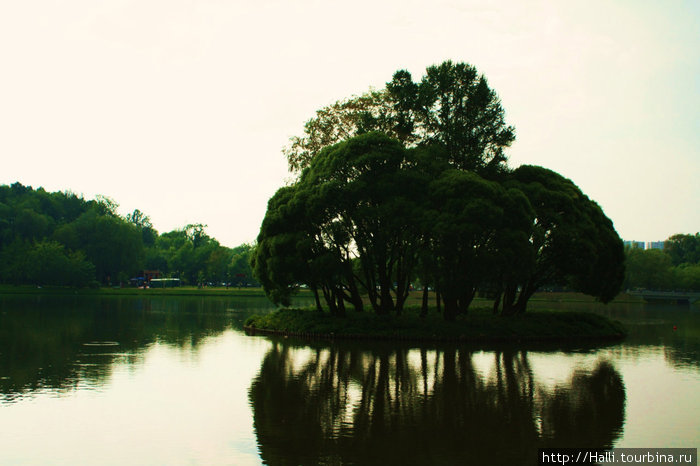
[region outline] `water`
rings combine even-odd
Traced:
[[[230,464],[234,465],[281,464],[536,464],[538,447],[698,447],[700,430],[700,310],[696,307],[632,305],[600,306],[570,303],[559,306],[593,310],[623,320],[632,332],[624,343],[599,347],[506,347],[480,348],[383,344],[327,344],[245,336],[240,327],[249,314],[269,311],[272,305],[262,298],[180,298],[0,296],[0,464]]]

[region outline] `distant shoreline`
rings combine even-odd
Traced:
[[[115,287],[81,288],[54,286],[39,287],[31,285],[0,285],[0,294],[53,295],[113,296],[191,296],[266,297],[264,290],[260,287],[207,287],[185,286],[170,288],[152,288],[144,289],[132,287]],[[529,302],[567,302],[596,303],[595,298],[576,292],[538,292],[531,298]],[[615,304],[626,303],[636,304],[644,302],[641,298],[622,293],[611,303]],[[422,291],[411,291],[406,305],[418,305],[422,296]],[[301,289],[295,296],[306,298],[314,297],[309,289]],[[474,298],[474,305],[486,305],[492,301],[482,298]]]
[[[258,287],[228,287],[205,287],[201,288],[186,286],[171,288],[155,288],[115,287],[85,288],[55,287],[41,287],[21,285],[0,285],[0,295],[7,294],[22,295],[68,295],[91,296],[211,296],[234,297],[238,296],[245,297],[265,297],[264,291]]]

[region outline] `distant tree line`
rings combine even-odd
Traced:
[[[693,234],[676,234],[667,239],[664,243],[664,250],[652,249],[626,248],[626,261],[627,265],[624,285],[626,289],[646,289],[670,291],[700,291],[700,233]]]
[[[245,244],[232,249],[221,245],[205,233],[205,225],[193,224],[161,235],[156,231],[147,216],[137,209],[124,217],[118,215],[116,202],[102,195],[93,200],[86,200],[70,192],[50,192],[15,183],[0,186],[0,283],[19,284],[73,286],[125,285],[142,270],[159,270],[163,276],[179,278],[186,284],[213,283],[229,283],[234,286],[257,284],[252,277],[249,261],[252,246]]]
[[[556,284],[587,293],[607,302],[616,296],[624,278],[623,244],[603,210],[571,181],[546,168],[525,165],[513,170],[507,166],[504,150],[515,139],[514,129],[505,123],[499,98],[472,65],[448,62],[428,68],[422,80],[416,84],[406,70],[398,71],[384,89],[342,101],[323,109],[305,125],[304,136],[294,138],[285,150],[291,170],[299,175],[295,182],[278,190],[270,199],[253,258],[254,272],[273,301],[286,304],[302,284],[313,291],[319,311],[324,305],[334,314],[343,314],[347,304],[360,312],[365,306],[363,295],[376,314],[401,313],[413,282],[436,290],[436,304],[449,321],[466,312],[478,292],[494,298],[494,311],[506,315],[523,314],[530,296],[542,286]],[[425,291],[422,308],[426,313],[428,295]]]

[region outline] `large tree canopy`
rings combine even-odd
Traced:
[[[406,147],[440,145],[446,149],[450,161],[456,168],[486,173],[504,170],[506,160],[504,149],[512,144],[515,138],[515,129],[505,123],[504,112],[497,94],[489,87],[485,77],[469,64],[446,61],[439,65],[428,67],[420,82],[414,82],[410,73],[399,69],[383,90],[375,90],[337,102],[318,111],[315,117],[305,124],[303,136],[293,136],[284,151],[291,171],[300,172],[324,148],[354,136],[372,131],[380,131],[398,140]]]
[[[361,311],[364,293],[376,313],[401,312],[413,278],[433,285],[444,305],[446,319],[454,319],[459,312],[465,312],[476,293],[480,291],[496,296],[496,308],[505,314],[523,313],[532,294],[543,285],[561,284],[608,302],[617,294],[623,279],[623,252],[621,240],[599,206],[585,196],[573,182],[550,170],[527,165],[499,177],[499,181],[489,180],[474,172],[456,168],[444,144],[433,150],[405,149],[400,142],[373,131],[323,149],[303,171],[295,184],[281,188],[270,201],[254,257],[255,273],[273,301],[288,305],[290,297],[302,284],[323,295],[331,312],[343,314],[346,303]]]
[[[379,313],[400,310],[407,295],[420,234],[412,227],[411,216],[413,209],[420,213],[417,203],[420,184],[417,172],[408,168],[408,152],[397,142],[377,132],[356,137],[325,149],[311,161],[295,185],[280,189],[271,200],[259,236],[254,270],[273,300],[284,303],[290,292],[302,282],[322,292],[331,310],[343,312],[345,300],[362,309],[360,290],[366,292],[373,308]]]
[[[524,311],[527,302],[534,292],[542,286],[548,284],[563,285],[594,296],[605,302],[611,301],[618,292],[624,279],[624,261],[623,244],[610,221],[595,202],[591,201],[573,182],[550,170],[541,167],[525,165],[513,171],[507,184],[524,192],[535,212],[530,230],[530,247],[533,260],[531,266],[504,284],[504,313],[518,313]]]

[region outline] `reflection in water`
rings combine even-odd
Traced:
[[[625,389],[620,375],[610,363],[601,360],[591,371],[575,370],[566,384],[550,387],[538,382],[529,365],[527,352],[493,352],[493,370],[482,374],[475,362],[473,353],[454,349],[426,350],[391,349],[367,351],[334,347],[307,349],[277,343],[268,352],[250,389],[250,398],[254,413],[254,423],[262,459],[271,464],[536,464],[537,449],[543,447],[612,447],[624,424]]]
[[[558,351],[522,351],[500,347],[491,352],[461,349],[403,349],[387,344],[370,351],[349,343],[289,346],[289,340],[245,336],[240,329],[248,315],[273,308],[264,298],[0,296],[0,455],[6,463],[67,464],[93,464],[97,458],[111,464],[326,464],[534,464],[538,446],[688,446],[697,443],[700,377],[700,309],[638,305],[585,308],[622,320],[631,332],[625,342],[597,349],[580,348]]]
[[[228,328],[241,328],[242,323],[251,312],[271,307],[271,303],[259,298],[250,300],[189,297],[170,298],[166,297],[91,297],[3,296],[0,301],[0,402],[12,402],[39,390],[61,392],[82,388],[87,389],[101,387],[110,376],[115,363],[137,364],[141,362],[146,349],[155,342],[195,350],[207,337],[219,334]]]
[[[533,307],[589,312],[594,311],[612,319],[620,320],[630,331],[624,342],[624,350],[645,354],[650,350],[662,350],[667,361],[678,368],[700,368],[700,303],[692,305],[679,305],[671,303],[614,303],[606,305],[588,302],[570,302],[534,301]]]

